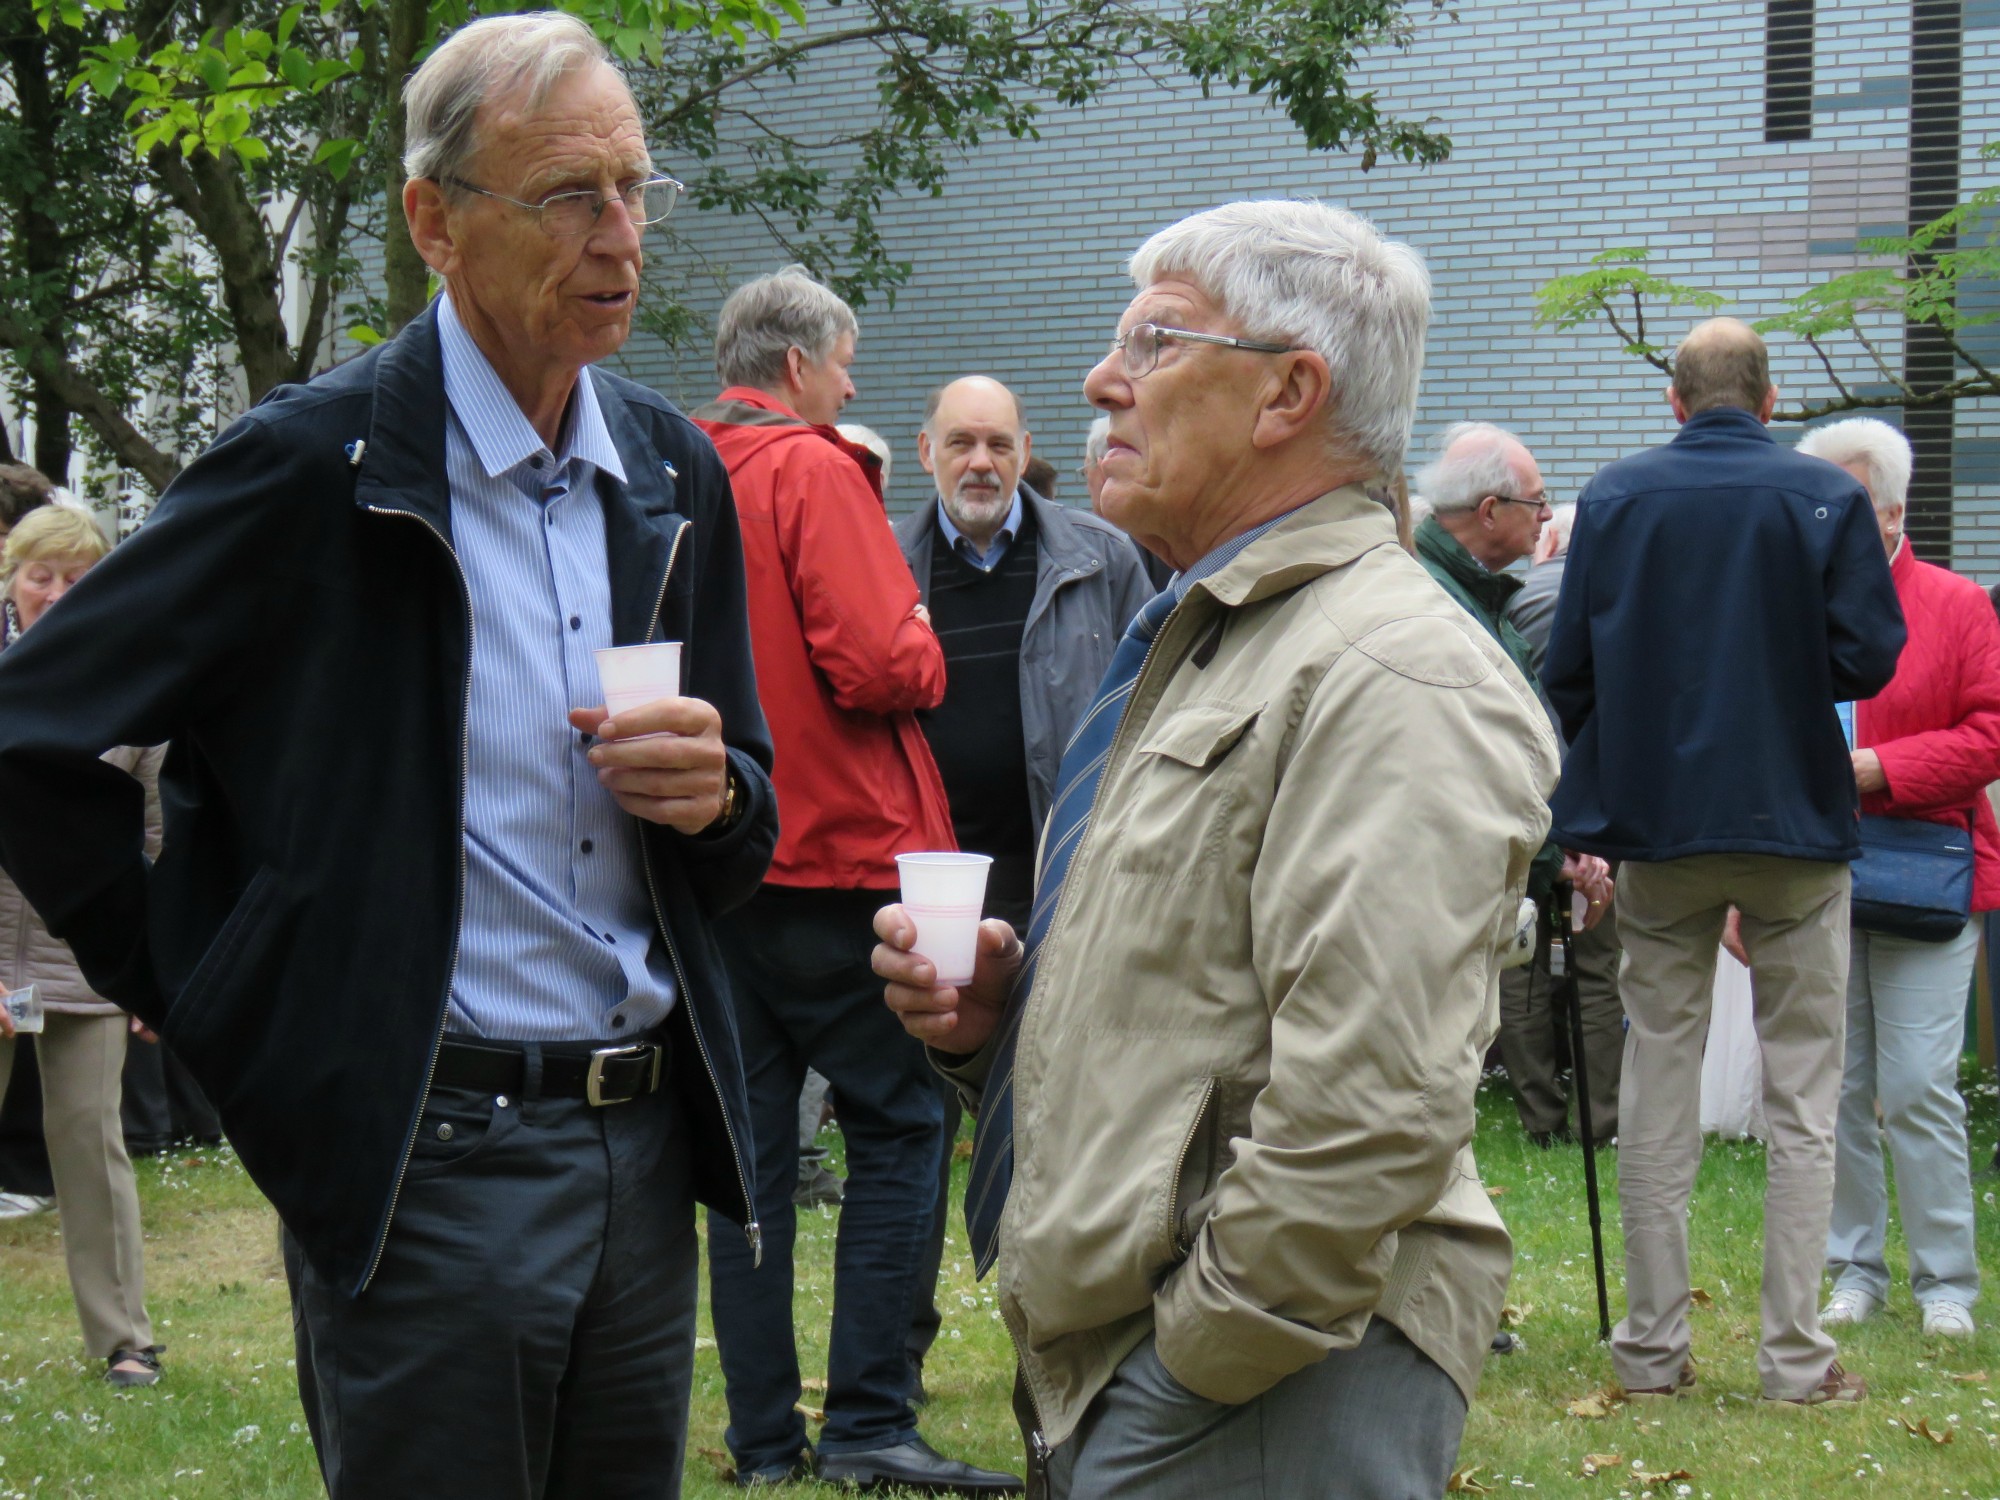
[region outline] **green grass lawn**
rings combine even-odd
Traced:
[[[1683,1497],[2000,1496],[2000,1180],[1986,1170],[1996,1133],[1996,1091],[1967,1077],[1973,1108],[1979,1239],[1989,1298],[1977,1311],[1987,1330],[1973,1344],[1925,1344],[1906,1287],[1882,1317],[1843,1339],[1843,1360],[1870,1380],[1874,1397],[1860,1408],[1803,1410],[1760,1403],[1755,1369],[1762,1151],[1755,1144],[1710,1144],[1693,1202],[1694,1279],[1714,1303],[1696,1313],[1694,1342],[1702,1380],[1695,1397],[1580,1421],[1565,1408],[1611,1379],[1596,1327],[1580,1155],[1536,1151],[1520,1136],[1504,1084],[1483,1091],[1479,1159],[1518,1242],[1513,1302],[1525,1350],[1489,1363],[1461,1458],[1472,1485],[1573,1495]],[[149,1302],[167,1351],[168,1379],[147,1393],[113,1395],[81,1357],[53,1215],[0,1224],[0,1497],[307,1497],[320,1493],[293,1386],[288,1313],[273,1216],[227,1152],[196,1151],[144,1163],[139,1170],[148,1242]],[[932,1361],[923,1431],[940,1450],[984,1464],[1018,1468],[1018,1443],[1007,1403],[1012,1357],[988,1291],[976,1284],[957,1221],[942,1288],[947,1326]],[[822,1371],[836,1214],[821,1210],[803,1215],[797,1305],[804,1368]],[[723,1387],[703,1316],[685,1493],[723,1496]],[[1603,1155],[1614,1317],[1619,1308],[1614,1152]],[[1952,1435],[1944,1446],[1906,1432],[1898,1418]],[[1580,1474],[1587,1453],[1619,1456],[1593,1478]],[[1644,1486],[1634,1475],[1679,1470],[1691,1477]]]

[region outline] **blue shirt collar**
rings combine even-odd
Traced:
[[[1219,572],[1258,539],[1303,506],[1282,513],[1220,544],[1183,572],[1176,574],[1169,585],[1177,601],[1183,599],[1194,584]]]
[[[501,478],[540,454],[558,471],[573,461],[585,462],[625,483],[627,473],[602,415],[589,366],[580,370],[562,436],[563,452],[552,455],[456,314],[449,293],[439,296],[438,325],[446,395],[488,477]]]
[[[1017,487],[1006,520],[983,551],[954,525],[940,496],[936,505],[938,523],[949,545],[983,571],[990,571],[999,564],[1014,539],[1018,534],[1023,521],[1024,509],[1021,493]]]

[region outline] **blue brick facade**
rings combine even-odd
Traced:
[[[1491,0],[1423,23],[1414,47],[1371,57],[1360,80],[1397,113],[1434,117],[1455,143],[1451,160],[1430,170],[1308,152],[1264,100],[1134,82],[1081,112],[1050,112],[1039,141],[992,141],[963,161],[941,197],[900,200],[882,216],[889,243],[916,271],[894,304],[865,307],[853,418],[881,429],[898,451],[891,503],[903,510],[929,496],[912,444],[927,390],[959,372],[991,372],[1022,393],[1040,449],[1065,472],[1064,498],[1081,495],[1073,473],[1091,416],[1078,388],[1131,292],[1122,261],[1150,231],[1183,214],[1236,196],[1315,195],[1350,206],[1423,250],[1435,280],[1435,311],[1418,430],[1420,449],[1450,420],[1489,419],[1517,429],[1540,454],[1553,491],[1570,495],[1609,458],[1672,434],[1658,375],[1619,352],[1603,329],[1561,334],[1533,326],[1534,293],[1546,281],[1611,246],[1648,245],[1662,274],[1723,292],[1734,314],[1760,318],[1821,277],[1855,266],[1855,240],[1903,224],[1908,204],[1910,5],[1837,0],[1817,6],[1812,140],[1767,145],[1763,129],[1765,5],[1715,0],[1609,6],[1585,0]],[[712,313],[722,285],[779,264],[784,256],[752,221],[690,214],[653,273]],[[1991,582],[2000,577],[2000,410],[1970,402],[1961,409],[1955,548],[1959,565]],[[2000,5],[1967,5],[1964,55],[1965,183],[1983,184],[1977,146],[2000,133]],[[873,87],[864,63],[833,61],[766,100],[766,115],[805,125]],[[713,385],[704,351],[674,353],[641,338],[625,354],[625,369],[684,400],[705,400]],[[1775,341],[1776,377],[1789,396],[1822,395],[1826,379],[1802,344]],[[1875,333],[1892,352],[1900,331],[1886,322]],[[1858,351],[1844,374],[1866,379]]]

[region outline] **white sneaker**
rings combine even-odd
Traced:
[[[1966,1305],[1950,1299],[1935,1299],[1923,1304],[1922,1326],[1924,1335],[1957,1339],[1969,1339],[1975,1336],[1976,1329],[1970,1310]]]
[[[51,1196],[7,1192],[0,1194],[0,1220],[23,1218],[51,1210],[55,1205],[55,1199]]]
[[[1873,1317],[1883,1306],[1882,1301],[1864,1290],[1853,1288],[1843,1288],[1835,1291],[1820,1316],[1822,1327],[1862,1324]]]

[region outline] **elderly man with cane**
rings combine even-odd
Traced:
[[[1428,278],[1416,254],[1347,212],[1315,203],[1244,202],[1199,214],[1159,232],[1132,259],[1137,294],[1084,390],[1111,417],[1102,511],[1181,572],[1134,620],[1062,762],[1027,934],[986,921],[973,980],[939,987],[907,910],[890,906],[876,919],[889,1002],[979,1112],[966,1212],[980,1269],[993,1266],[1051,1494],[1085,1500],[1243,1493],[1367,1500],[1442,1492],[1507,1282],[1511,1249],[1469,1155],[1479,1063],[1495,1027],[1497,957],[1544,835],[1557,754],[1547,720],[1522,677],[1398,545],[1394,518],[1362,486],[1400,468],[1410,428],[1428,310]]]
[[[588,27],[550,12],[481,19],[438,46],[409,84],[404,210],[444,293],[391,343],[256,407],[174,482],[151,519],[0,662],[0,858],[100,992],[159,1029],[219,1105],[231,1141],[283,1220],[302,1400],[332,1496],[652,1497],[678,1493],[692,1370],[699,1197],[756,1233],[743,1083],[712,927],[756,889],[776,839],[769,742],[755,692],[736,519],[724,470],[708,440],[659,396],[595,367],[624,344],[638,291],[642,228],[666,217],[679,185],[653,172],[633,99]],[[661,640],[685,647],[685,672],[608,716],[594,654]],[[107,745],[167,741],[165,855],[147,866],[137,785],[96,759]]]

